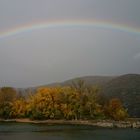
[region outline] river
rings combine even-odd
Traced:
[[[39,124],[19,123],[0,123],[0,140],[140,140],[140,129],[119,129],[115,128],[111,129],[103,128],[99,128],[90,126],[82,125],[57,125]]]

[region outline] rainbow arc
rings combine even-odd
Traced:
[[[94,20],[58,20],[60,21],[56,20],[57,21],[52,20],[54,21],[43,21],[30,23],[18,26],[14,28],[6,30],[2,32],[0,32],[0,39],[6,38],[12,36],[13,36],[26,32],[30,32],[43,29],[60,28],[90,28],[97,28],[111,30],[115,30],[119,31],[126,32],[134,34],[140,35],[140,28],[131,27],[127,25],[123,24],[118,24],[110,22]]]

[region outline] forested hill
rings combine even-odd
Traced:
[[[100,87],[101,89],[101,93],[104,97],[108,99],[113,98],[117,98],[121,99],[125,107],[129,109],[128,110],[129,114],[133,117],[140,117],[140,74],[125,74],[127,75],[115,76],[88,76],[76,78],[62,82],[63,83],[55,83],[47,85],[35,87],[34,88],[22,89],[18,90],[24,95],[28,93],[28,91],[34,91],[39,87],[47,87],[66,86],[71,86],[73,82],[78,80],[79,79],[83,80],[86,84],[91,85],[96,85]]]
[[[124,75],[111,77],[107,76],[95,76],[81,77],[80,79],[84,80],[87,84],[93,85],[97,85],[101,88],[102,92],[101,94],[106,98],[109,99],[113,98],[117,98],[121,99],[124,105],[128,110],[128,113],[133,117],[140,117],[140,74],[128,74]],[[69,80],[62,83],[59,85],[71,85],[74,80],[77,80],[75,79],[71,79],[73,80]]]
[[[108,98],[112,98],[116,97],[120,99],[121,99],[125,106],[128,110],[129,114],[134,117],[140,117],[140,75],[138,74],[126,74],[128,75],[124,75],[114,78],[106,84],[104,86],[102,89],[104,95]]]

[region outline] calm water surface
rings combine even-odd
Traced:
[[[110,129],[96,128],[91,126],[73,125],[57,125],[37,124],[33,124],[13,123],[0,123],[0,140],[140,140],[140,129]]]

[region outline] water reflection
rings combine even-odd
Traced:
[[[140,130],[136,129],[110,129],[96,128],[91,126],[73,125],[55,125],[37,124],[33,124],[13,123],[0,123],[0,140],[91,140],[89,139],[94,140],[140,140]]]

